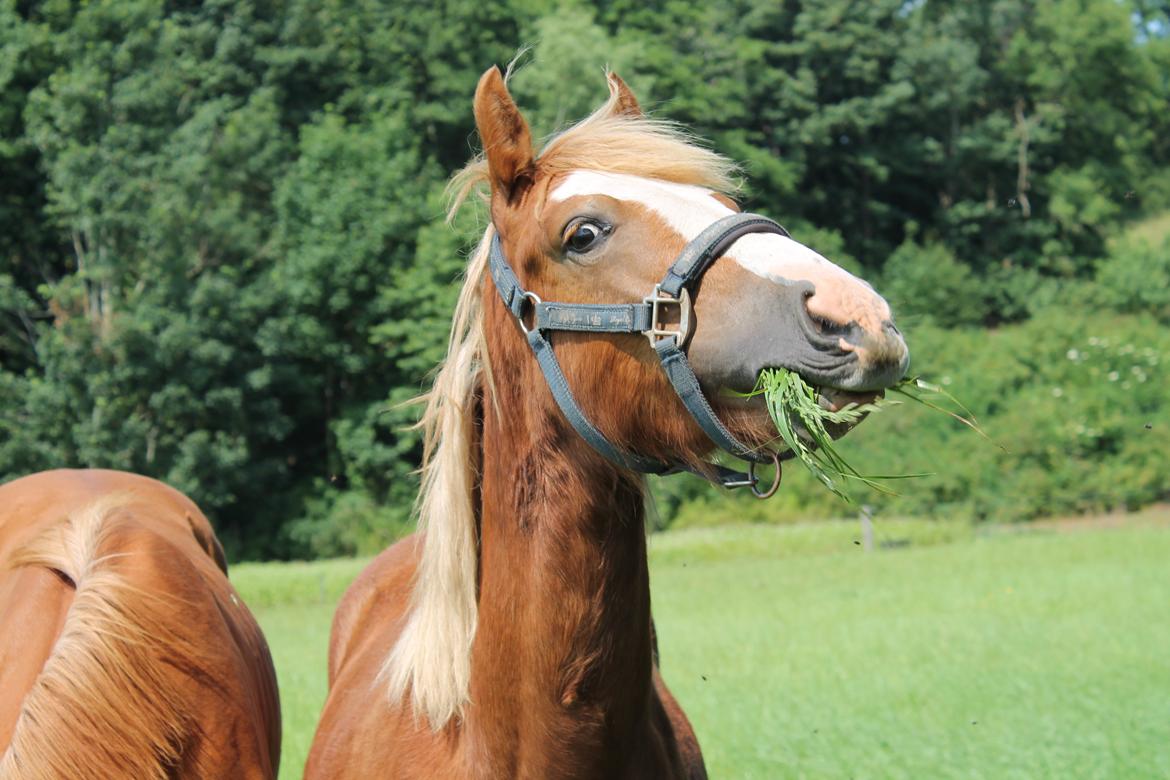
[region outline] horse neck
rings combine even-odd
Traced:
[[[606,762],[625,756],[649,718],[651,695],[651,653],[650,600],[641,484],[600,458],[564,421],[529,353],[512,349],[494,354],[496,398],[483,404],[479,616],[473,655],[470,716],[492,748],[484,752],[507,764],[497,767],[504,775],[553,777],[562,774],[608,775]]]

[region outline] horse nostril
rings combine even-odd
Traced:
[[[853,337],[857,335],[858,326],[854,321],[843,323],[836,321],[828,316],[825,312],[815,310],[811,304],[816,296],[815,291],[811,290],[805,293],[803,302],[805,314],[817,333],[822,336],[843,337],[851,341]]]
[[[856,323],[841,324],[832,321],[820,315],[809,313],[809,317],[817,331],[822,335],[839,336],[848,337],[856,328]]]

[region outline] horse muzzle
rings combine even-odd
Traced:
[[[861,318],[842,321],[813,306],[819,297],[811,281],[765,281],[741,271],[736,295],[700,298],[696,305],[696,324],[688,352],[697,373],[708,387],[745,392],[752,390],[761,371],[771,368],[784,368],[797,372],[811,385],[857,393],[878,391],[896,384],[909,368],[909,351],[901,334],[890,319],[872,317],[864,324]]]

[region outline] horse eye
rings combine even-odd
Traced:
[[[595,223],[589,222],[581,222],[572,227],[566,241],[567,248],[576,253],[582,253],[588,251],[601,237],[604,233],[604,229]]]

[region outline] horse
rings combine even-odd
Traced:
[[[0,485],[0,780],[70,778],[81,780],[199,778],[275,778],[279,766],[280,710],[273,664],[262,631],[227,579],[224,553],[208,521],[193,502],[178,491],[147,477],[106,470],[57,470],[35,474]]]
[[[726,448],[747,441],[740,456],[780,461],[762,452],[778,436],[761,401],[722,391],[750,391],[763,367],[798,370],[833,408],[869,399],[905,374],[909,354],[886,303],[870,286],[794,240],[773,221],[742,215],[731,197],[736,168],[672,124],[648,118],[623,80],[608,73],[610,97],[598,111],[550,140],[540,153],[499,69],[492,67],[479,80],[472,107],[484,153],[451,180],[456,202],[485,189],[491,221],[472,256],[457,304],[445,360],[426,399],[423,472],[418,504],[419,532],[385,549],[353,582],[335,613],[329,649],[329,690],[307,763],[306,778],[700,778],[706,775],[696,734],[659,674],[649,592],[643,471],[689,469],[726,484],[757,484],[757,477],[725,479],[705,459],[717,440]],[[688,286],[655,285],[669,266]],[[675,371],[683,347],[694,383]]]

